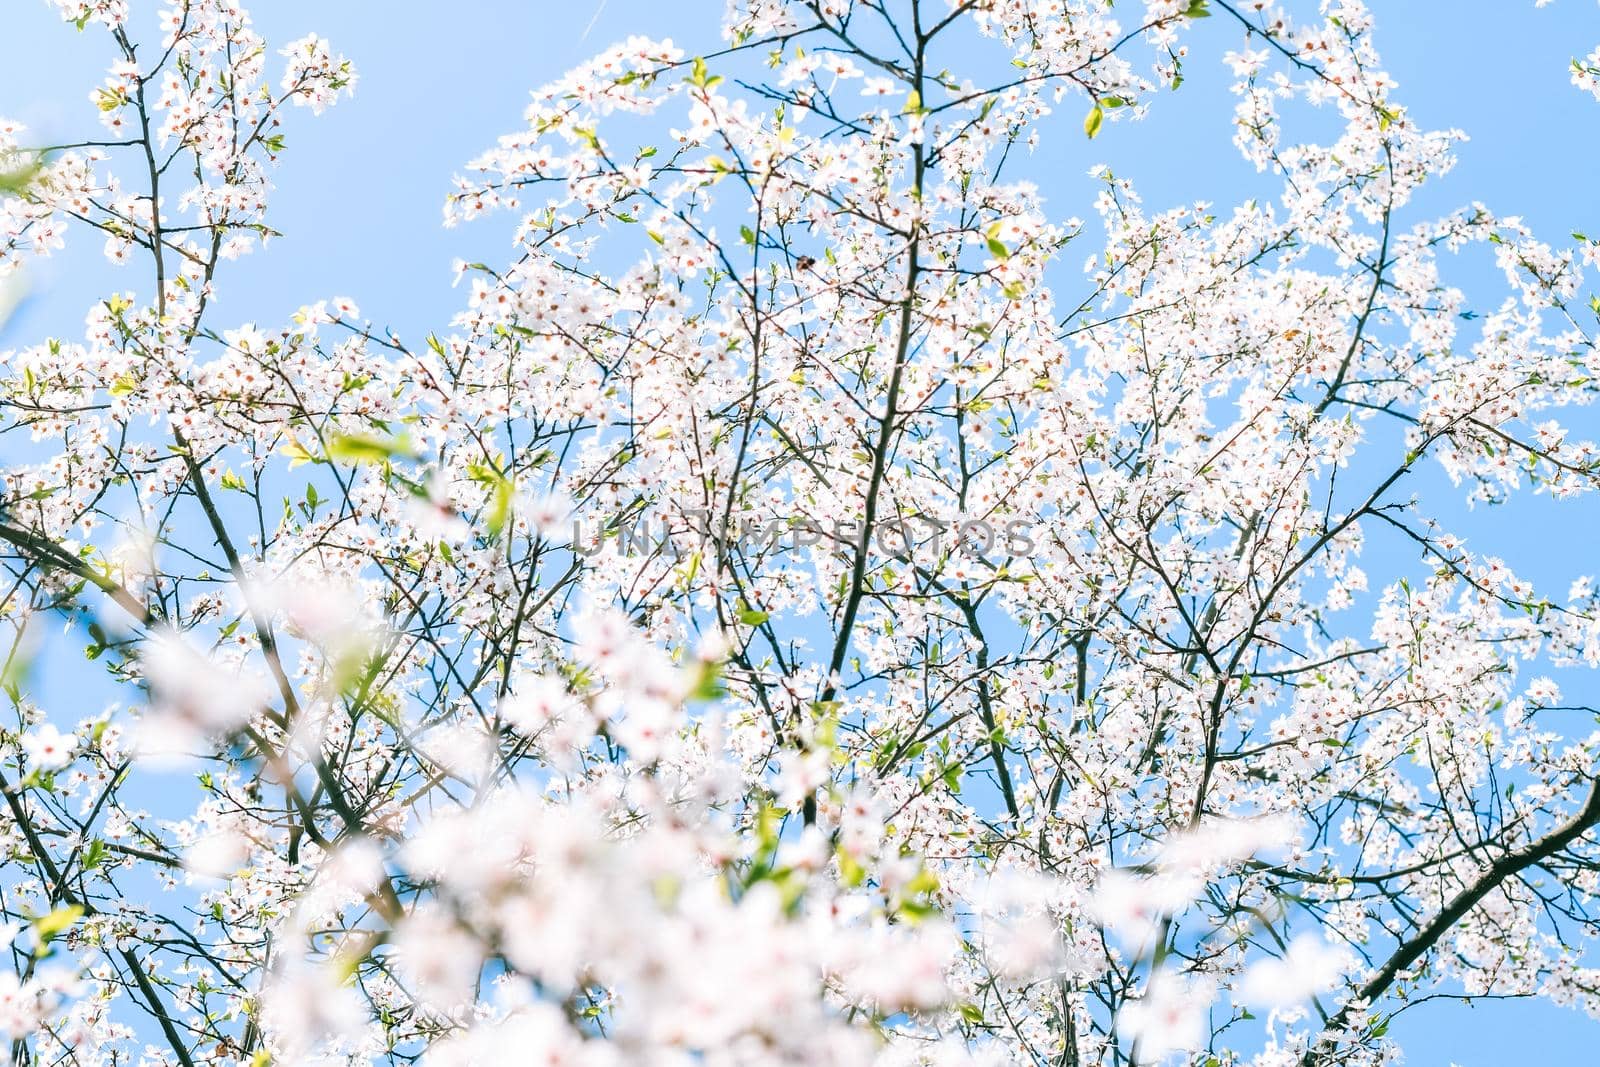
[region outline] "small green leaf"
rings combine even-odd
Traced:
[[[701,661],[694,677],[694,682],[688,692],[687,699],[691,701],[707,701],[717,699],[723,695],[724,691],[720,683],[721,665],[715,662]]]
[[[289,470],[305,464],[322,461],[317,456],[310,452],[296,440],[291,438],[280,448],[280,452],[290,458]]]
[[[34,930],[41,943],[46,944],[67,931],[84,913],[84,908],[80,905],[65,905],[55,909],[49,913],[33,920]]]
[[[486,521],[488,534],[491,540],[497,539],[505,527],[509,518],[514,497],[514,482],[509,478],[500,475],[494,484],[491,496],[490,506]]]
[[[1084,120],[1084,128],[1088,137],[1092,139],[1098,134],[1104,119],[1104,111],[1098,103],[1090,111]]]
[[[330,440],[328,444],[328,455],[330,459],[354,464],[386,462],[396,456],[409,456],[413,454],[411,443],[404,434],[389,439],[367,435],[341,435]]]
[[[691,73],[687,81],[692,85],[698,88],[705,89],[712,87],[724,79],[719,76],[710,76],[705,61],[702,57],[696,57],[692,62]]]

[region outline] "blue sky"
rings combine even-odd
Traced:
[[[450,288],[452,258],[495,262],[507,257],[509,228],[500,221],[447,231],[440,226],[441,205],[452,172],[503,133],[518,128],[529,90],[626,34],[672,37],[689,52],[712,50],[723,0],[459,0],[449,5],[361,0],[258,0],[253,11],[258,28],[277,46],[314,29],[356,62],[361,78],[357,93],[317,120],[301,111],[290,126],[270,222],[286,236],[231,267],[216,305],[218,322],[281,322],[300,305],[339,294],[353,297],[368,315],[410,337],[445,328],[466,294]],[[1575,230],[1600,235],[1600,199],[1593,192],[1600,169],[1600,104],[1569,85],[1567,63],[1600,43],[1600,10],[1592,0],[1564,0],[1538,11],[1531,0],[1371,0],[1379,24],[1378,44],[1413,116],[1424,125],[1467,130],[1457,169],[1425,192],[1415,219],[1475,200],[1520,216],[1553,243]],[[1242,41],[1236,26],[1223,17],[1196,25],[1183,89],[1160,98],[1144,124],[1109,124],[1092,144],[1077,131],[1078,115],[1064,115],[1033,167],[1057,215],[1090,215],[1089,165],[1102,161],[1134,180],[1152,210],[1202,198],[1222,206],[1272,190],[1231,148],[1231,100],[1219,54]],[[88,94],[114,56],[103,32],[76,33],[42,0],[9,0],[0,21],[0,115],[21,120],[43,141],[92,136],[98,128]],[[1435,1003],[1401,1016],[1392,1030],[1408,1043],[1407,1063],[1427,1067],[1586,1063],[1600,1029],[1581,1016],[1540,1004],[1488,1003],[1472,1009]],[[1513,510],[1474,517],[1474,548],[1498,551],[1555,592],[1593,564],[1592,511],[1524,500]],[[103,262],[96,238],[71,243],[65,253],[31,270],[31,295],[0,328],[0,349],[79,332],[88,304],[108,291],[147,284],[137,266],[122,274]],[[77,683],[44,677],[45,701],[68,713]],[[1468,264],[1453,281],[1493,295],[1491,275]],[[135,0],[137,18],[149,20],[157,4]],[[1582,436],[1600,436],[1591,415]]]

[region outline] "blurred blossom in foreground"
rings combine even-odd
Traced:
[[[230,668],[195,650],[182,636],[164,633],[146,641],[140,653],[140,661],[152,700],[139,720],[135,740],[140,757],[169,764],[204,748],[207,743],[247,725],[270,697],[267,682],[248,667]]]

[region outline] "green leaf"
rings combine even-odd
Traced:
[[[686,698],[691,701],[708,701],[720,698],[725,693],[720,683],[721,665],[715,662],[701,661],[696,672],[694,682]]]
[[[1183,13],[1184,17],[1192,19],[1210,17],[1211,13],[1208,8],[1208,0],[1192,0],[1188,7]]]
[[[697,57],[692,61],[691,74],[686,80],[693,86],[703,89],[709,89],[724,80],[721,76],[715,76],[709,75],[706,63],[702,57]]]
[[[514,497],[514,481],[504,476],[499,476],[495,482],[491,496],[490,506],[486,521],[488,534],[491,540],[497,539],[505,527],[509,518]]]
[[[291,438],[280,448],[280,452],[290,458],[289,469],[293,470],[297,467],[308,463],[323,462],[320,458],[310,452],[296,440]]]
[[[1104,111],[1098,103],[1090,111],[1084,120],[1084,128],[1088,137],[1092,139],[1098,134],[1104,119]]]
[[[84,908],[80,905],[65,905],[55,909],[49,913],[33,920],[32,924],[36,935],[42,944],[46,944],[67,931],[84,913]]]
[[[367,435],[343,435],[335,437],[328,442],[328,455],[331,460],[355,464],[386,462],[396,456],[408,456],[413,455],[410,439],[403,434],[392,438],[385,438]]]

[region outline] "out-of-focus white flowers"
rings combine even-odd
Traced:
[[[1130,1056],[1138,1063],[1156,1063],[1175,1052],[1193,1051],[1204,1043],[1209,1032],[1205,1018],[1216,990],[1209,981],[1182,976],[1167,970],[1159,970],[1150,978],[1142,995],[1123,1004],[1117,1020],[1117,1032],[1129,1045]]]
[[[421,906],[402,921],[392,939],[393,952],[401,974],[405,977],[424,1004],[446,1012],[472,997],[484,956],[482,948],[439,904]]]
[[[211,656],[202,655],[177,634],[163,633],[146,640],[139,657],[152,700],[138,724],[136,745],[140,755],[157,760],[168,760],[195,752],[210,740],[229,733],[245,725],[267,700],[268,689],[263,679],[248,670],[228,668]]]
[[[13,1040],[23,1040],[44,1025],[46,1017],[66,999],[81,995],[83,984],[71,969],[51,963],[39,967],[29,976],[24,978],[9,970],[0,971],[0,1035]]]
[[[1127,948],[1150,948],[1164,920],[1182,911],[1201,893],[1208,877],[1261,853],[1281,848],[1292,840],[1295,828],[1291,820],[1271,816],[1258,818],[1209,820],[1194,828],[1172,835],[1161,848],[1158,860],[1147,873],[1118,869],[1102,874],[1090,904],[1090,915],[1119,938]]]
[[[229,829],[218,829],[202,835],[185,852],[183,858],[184,867],[192,874],[202,878],[213,879],[224,878],[249,859],[252,845],[248,837],[238,831]]]
[[[1166,842],[1160,852],[1160,867],[1166,872],[1178,874],[1205,875],[1234,866],[1259,854],[1279,851],[1291,842],[1295,833],[1294,821],[1278,816],[1264,816],[1252,818],[1221,818],[1204,820],[1195,828],[1174,834]]]
[[[1020,982],[1034,981],[1065,969],[1079,969],[1084,961],[1069,957],[1063,933],[1063,923],[1054,910],[1063,892],[1058,880],[1034,872],[1012,868],[998,871],[985,880],[972,897],[973,914],[978,918],[976,940],[990,969],[1003,977]]]
[[[344,981],[337,968],[289,958],[267,975],[260,994],[260,1016],[262,1025],[269,1038],[276,1062],[303,1062],[315,1048],[326,1054],[342,1049],[359,1048],[367,1029],[365,1007],[354,989]]]
[[[1351,953],[1340,947],[1331,945],[1317,934],[1305,933],[1294,938],[1281,957],[1261,959],[1248,969],[1241,985],[1241,993],[1247,1002],[1263,1008],[1287,1008],[1334,988],[1354,962]]]
[[[35,769],[48,772],[61,769],[71,762],[76,743],[72,735],[63,733],[51,723],[42,723],[22,735],[21,743],[29,763]]]
[[[569,525],[573,520],[574,506],[570,498],[561,493],[552,493],[527,501],[524,514],[530,526],[545,537],[558,540],[571,535],[572,531]]]
[[[1143,950],[1152,946],[1164,919],[1175,914],[1191,903],[1203,884],[1191,876],[1179,876],[1163,873],[1145,876],[1122,870],[1111,870],[1101,876],[1090,902],[1090,913],[1094,920],[1105,927],[1130,949]]]
[[[408,498],[406,505],[406,514],[416,534],[425,541],[434,542],[459,543],[469,536],[472,528],[462,516],[452,495],[445,475],[436,468],[424,479],[421,492]]]
[[[517,969],[499,981],[498,1012],[480,1006],[481,1023],[437,1050],[429,1062],[503,1062],[513,1053],[521,1063],[537,1050],[541,1062],[668,1062],[745,1047],[764,1048],[780,1062],[874,1063],[878,1045],[861,1023],[873,1016],[938,1009],[952,999],[948,978],[962,944],[952,926],[931,915],[916,923],[888,921],[869,894],[844,893],[825,872],[826,835],[811,834],[811,855],[784,878],[761,878],[743,887],[716,866],[715,856],[734,857],[740,848],[708,810],[663,799],[681,792],[658,791],[653,817],[627,829],[618,828],[602,798],[558,803],[524,791],[507,790],[422,826],[397,857],[411,879],[435,890],[428,900],[398,920],[386,951],[398,980],[423,1011],[447,1016],[468,1002],[500,958]],[[316,1035],[313,1046],[338,1039],[344,1017],[297,990],[278,986],[306,979],[301,969],[289,969],[273,981],[271,1025]],[[545,999],[601,986],[610,991],[605,1043],[551,1011]],[[488,1051],[511,1039],[526,1042],[499,1055]],[[842,1007],[856,1005],[858,1024]],[[311,988],[326,987],[326,973]]]

